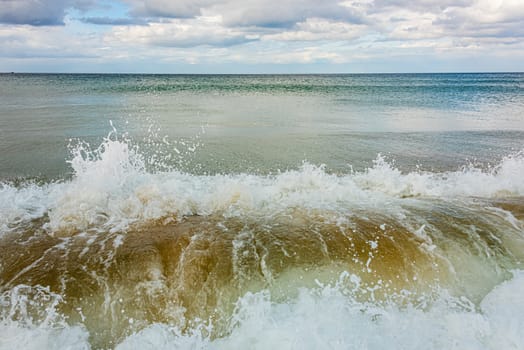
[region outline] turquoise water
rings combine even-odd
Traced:
[[[489,74],[288,75],[148,75],[0,74],[0,349],[338,349],[524,349],[524,143],[524,73]]]

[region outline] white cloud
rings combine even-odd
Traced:
[[[289,52],[280,52],[276,54],[271,56],[270,62],[282,64],[287,64],[298,63],[303,64],[320,62],[333,63],[344,63],[348,61],[348,57],[344,57],[339,53],[331,51],[327,51],[320,47],[307,47]]]
[[[456,2],[427,0],[418,2],[410,6],[406,0],[396,0],[389,2],[382,0],[375,0],[368,17],[374,24],[375,29],[380,33],[385,40],[402,41],[402,47],[406,47],[407,41],[415,41],[409,45],[413,47],[417,45],[416,41],[424,41],[430,39],[440,43],[445,42],[452,48],[457,44],[457,49],[463,49],[465,41],[469,43],[475,41],[475,45],[465,45],[471,47],[475,46],[486,47],[492,44],[490,37],[509,38],[524,38],[524,2],[517,0],[465,0]],[[426,44],[421,42],[421,46]]]
[[[365,27],[361,25],[357,25],[345,22],[325,20],[326,19],[313,18],[309,18],[302,22],[297,23],[293,29],[285,30],[275,34],[268,34],[263,37],[264,40],[289,41],[314,41],[329,40],[336,41],[356,39],[365,34]]]
[[[67,33],[64,28],[55,26],[42,28],[26,25],[22,25],[13,27],[0,25],[0,52],[0,57],[27,58],[65,58],[77,58],[94,57],[98,56],[98,47],[101,41],[98,37],[92,35],[86,34],[80,36]]]
[[[480,0],[468,7],[450,7],[444,11],[435,24],[441,26],[450,32],[454,32],[456,36],[468,36],[477,37],[481,36],[492,37],[503,37],[524,36],[524,2],[520,0]]]
[[[199,17],[192,19],[177,19],[156,23],[152,23],[148,26],[131,26],[114,28],[113,32],[105,40],[116,42],[126,43],[130,45],[138,45],[169,47],[190,47],[203,45],[220,46],[229,46],[252,41],[253,37],[239,30],[232,28],[227,28],[222,25],[220,17]]]

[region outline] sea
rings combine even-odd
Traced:
[[[268,75],[14,74],[0,74],[0,349],[524,349],[524,78],[524,73]]]

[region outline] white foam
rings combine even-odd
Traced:
[[[460,171],[439,173],[421,172],[402,173],[385,160],[380,154],[374,162],[374,166],[363,173],[355,174],[353,178],[360,188],[366,189],[372,192],[381,192],[393,196],[428,196],[445,197],[466,196],[489,197],[519,196],[524,194],[524,181],[522,177],[524,173],[524,152],[519,153],[505,157],[498,165],[487,171],[469,166]]]
[[[512,280],[497,287],[484,299],[478,311],[466,298],[454,298],[444,294],[428,307],[424,303],[402,307],[395,303],[375,304],[357,302],[339,286],[322,286],[317,289],[302,289],[297,299],[285,302],[273,302],[269,292],[249,293],[239,300],[233,317],[231,333],[226,337],[212,340],[205,336],[205,332],[191,332],[185,335],[175,328],[160,324],[153,325],[127,338],[118,346],[117,350],[134,349],[287,349],[371,349],[520,349],[524,348],[524,338],[522,331],[524,324],[524,298],[521,293],[524,283],[524,272],[518,271]]]
[[[524,196],[524,155],[520,153],[504,158],[499,165],[487,171],[469,167],[461,171],[439,173],[413,172],[404,174],[379,155],[372,167],[362,172],[345,175],[328,174],[323,167],[306,163],[299,169],[268,176],[259,176],[247,174],[207,176],[191,175],[174,170],[155,173],[146,172],[143,156],[126,141],[107,138],[97,150],[82,145],[74,149],[71,164],[75,175],[70,181],[39,186],[31,184],[17,188],[6,184],[0,185],[0,231],[5,232],[25,221],[40,217],[47,213],[49,217],[48,230],[52,232],[63,230],[84,230],[95,227],[104,230],[121,230],[138,221],[197,214],[204,215],[219,212],[229,216],[242,215],[269,215],[290,208],[319,209],[348,211],[356,207],[369,207],[386,209],[392,203],[406,197],[436,198]]]
[[[0,350],[11,350],[16,349],[33,350],[89,350],[91,347],[88,341],[89,334],[84,328],[79,326],[58,328],[46,327],[30,327],[12,322],[0,322]]]
[[[494,349],[524,349],[524,295],[522,292],[524,289],[524,271],[515,271],[513,279],[495,287],[493,291],[485,297],[481,304],[481,309],[486,318],[490,321],[490,336],[487,343]]]
[[[32,287],[24,285],[19,285],[0,295],[0,350],[25,349],[71,349],[86,350],[91,348],[88,341],[89,333],[81,325],[69,326],[64,319],[55,309],[61,300],[60,296],[51,292],[47,288],[38,286]]]
[[[17,188],[9,184],[0,184],[0,234],[7,232],[26,222],[43,216],[49,208],[47,193],[48,193],[48,186],[44,186],[40,187],[32,183],[28,184],[21,188]]]

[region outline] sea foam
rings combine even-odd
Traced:
[[[285,302],[272,301],[271,296],[267,291],[247,294],[238,300],[230,334],[220,339],[209,339],[201,329],[184,334],[177,329],[164,324],[154,324],[126,338],[116,349],[123,350],[138,348],[145,349],[223,349],[239,348],[260,349],[408,349],[520,349],[524,344],[524,337],[521,330],[524,326],[524,299],[519,291],[524,287],[524,271],[515,271],[513,279],[496,287],[486,296],[478,309],[465,298],[454,298],[443,293],[439,300],[427,308],[424,304],[401,306],[395,303],[379,304],[358,302],[350,297],[338,284],[322,286],[315,289],[301,289],[298,299]]]
[[[134,223],[167,218],[179,219],[185,216],[218,213],[228,216],[255,215],[270,215],[292,207],[326,210],[346,210],[357,207],[383,207],[408,197],[450,200],[469,197],[502,198],[524,195],[524,154],[520,152],[506,157],[497,165],[487,170],[469,167],[460,170],[437,173],[418,171],[403,173],[380,155],[373,161],[373,166],[363,171],[346,174],[333,174],[326,171],[324,166],[305,163],[297,169],[270,175],[237,174],[195,175],[174,170],[153,172],[146,170],[144,156],[127,141],[108,138],[94,151],[82,144],[73,150],[71,164],[73,175],[71,180],[41,185],[30,183],[18,186],[7,183],[0,184],[0,230],[5,233],[28,221],[48,216],[47,228],[49,232],[95,229],[116,231],[124,229]]]
[[[0,295],[0,349],[5,350],[18,348],[23,349],[69,349],[86,350],[91,348],[88,340],[89,334],[82,325],[69,326],[62,315],[56,309],[61,300],[61,295],[50,292],[48,288],[36,286],[19,285]]]

